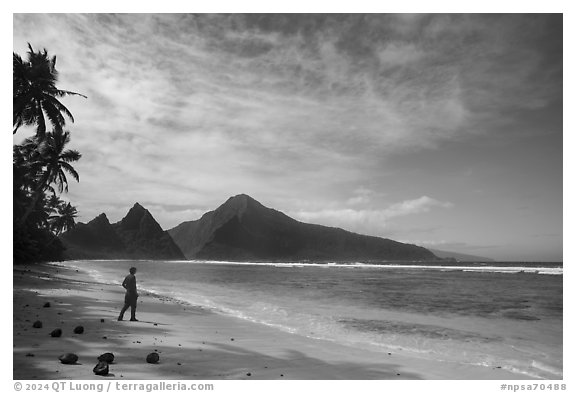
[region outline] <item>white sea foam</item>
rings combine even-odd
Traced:
[[[343,268],[359,268],[382,269],[409,269],[428,270],[451,271],[480,272],[478,273],[523,273],[553,275],[563,275],[563,267],[498,266],[494,265],[490,266],[475,266],[459,265],[455,266],[437,265],[416,265],[394,264],[349,263],[336,263],[332,262],[326,263],[286,262],[244,262],[222,261],[187,260],[185,261],[165,261],[168,263],[210,264],[238,265],[255,266],[270,266],[282,268],[301,267]]]

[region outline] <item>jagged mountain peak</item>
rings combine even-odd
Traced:
[[[96,217],[87,224],[105,224],[109,225],[110,223],[108,218],[105,213],[102,213]]]
[[[148,210],[138,203],[135,203],[133,207],[129,210],[126,216],[118,223],[121,228],[128,230],[138,230],[141,226],[143,221],[153,221],[156,223],[157,229],[161,231],[160,227],[153,218]]]
[[[105,214],[101,214],[87,224],[79,225],[66,233],[61,237],[68,249],[67,254],[69,258],[84,258],[89,259],[98,258],[132,258],[167,259],[184,259],[182,252],[154,218],[150,212],[138,203],[135,203],[122,220],[111,225]]]

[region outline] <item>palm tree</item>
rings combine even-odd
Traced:
[[[49,213],[50,214],[56,213],[58,212],[60,207],[63,206],[64,202],[55,194],[52,194],[46,201],[46,209]]]
[[[45,138],[38,146],[36,159],[30,165],[40,169],[34,187],[31,191],[32,200],[21,219],[21,223],[24,223],[36,205],[40,197],[47,191],[51,191],[55,195],[55,191],[51,185],[53,184],[58,187],[58,192],[68,191],[68,181],[65,173],[70,174],[77,181],[79,181],[79,175],[70,163],[77,161],[81,158],[81,154],[75,150],[65,150],[66,145],[70,142],[70,133],[66,131],[55,131],[46,133]]]
[[[61,131],[65,125],[65,115],[74,123],[74,119],[70,111],[56,98],[72,95],[87,97],[81,94],[56,88],[58,73],[55,67],[56,63],[56,55],[50,58],[46,50],[35,52],[29,43],[28,60],[24,61],[18,54],[13,53],[13,135],[23,125],[37,125],[37,136],[41,139],[45,138],[46,126],[45,114],[53,127],[54,131]]]
[[[63,232],[72,228],[75,226],[75,219],[78,214],[77,209],[69,203],[65,203],[61,201],[57,209],[58,215],[54,215],[49,217],[50,225],[50,229],[58,236]]]
[[[46,50],[35,52],[29,43],[27,60],[23,60],[18,54],[13,53],[13,135],[23,125],[36,126],[36,134],[13,147],[13,255],[15,262],[57,259],[61,257],[64,247],[57,237],[59,233],[73,226],[77,211],[71,204],[62,202],[57,195],[57,190],[61,193],[68,190],[67,174],[79,181],[78,172],[70,165],[81,157],[77,151],[64,148],[70,141],[69,133],[63,131],[68,117],[74,123],[74,118],[68,109],[59,101],[60,97],[71,95],[84,95],[56,88],[58,76],[56,69],[56,56],[49,57]],[[47,130],[47,122],[52,124],[51,130]]]
[[[13,157],[14,179],[15,181],[19,181],[19,187],[25,190],[29,190],[35,188],[35,185],[40,177],[42,166],[38,150],[40,144],[36,135],[25,139],[20,145],[13,145]]]
[[[20,145],[13,145],[13,208],[14,218],[20,219],[28,208],[32,203],[32,197],[33,191],[37,189],[42,170],[39,158],[37,137],[26,138]]]
[[[79,176],[75,169],[69,164],[76,161],[81,158],[81,154],[75,150],[65,150],[66,145],[70,142],[70,133],[66,131],[55,131],[46,134],[46,139],[41,142],[38,149],[40,157],[40,162],[44,167],[41,184],[44,189],[48,186],[53,183],[57,186],[60,194],[64,191],[68,192],[68,182],[66,177],[66,173],[70,174],[76,181],[79,181]]]

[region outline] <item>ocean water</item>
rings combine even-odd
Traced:
[[[263,324],[288,332],[321,340],[330,340],[373,351],[394,352],[441,361],[499,367],[518,373],[545,379],[562,379],[563,272],[561,263],[444,263],[440,266],[414,263],[380,265],[360,264],[295,264],[182,261],[121,261],[67,261],[60,264],[88,271],[97,281],[120,284],[130,266],[136,266],[139,288],[205,307],[217,312]]]

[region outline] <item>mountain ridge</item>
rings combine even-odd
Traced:
[[[66,259],[122,259],[126,258],[135,259],[185,259],[183,254],[167,232],[163,230],[148,210],[137,202],[119,222],[111,224],[104,212],[87,223],[79,223],[72,229],[62,234],[60,238],[67,249],[64,254]]]
[[[423,247],[397,242],[393,240],[358,234],[338,228],[300,222],[279,211],[266,207],[246,194],[240,194],[229,198],[215,210],[206,213],[198,220],[184,222],[167,231],[188,259],[267,260],[344,260],[355,261],[378,260],[439,260],[437,256]]]

